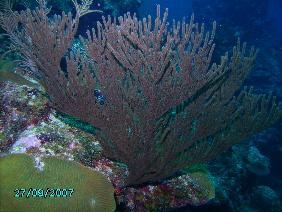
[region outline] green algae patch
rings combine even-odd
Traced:
[[[210,178],[209,174],[208,174],[204,172],[198,171],[188,174],[191,176],[201,189],[198,191],[201,191],[197,193],[197,195],[199,199],[203,199],[210,200],[215,198],[215,187],[211,179]]]
[[[55,117],[59,119],[63,122],[71,126],[92,134],[95,135],[99,129],[94,127],[94,126],[88,123],[84,122],[78,118],[61,112],[57,111],[55,115],[57,116]]]
[[[15,66],[15,65],[12,61],[8,60],[0,59],[0,71],[5,70],[9,70],[9,71],[13,69]]]
[[[0,146],[1,144],[5,139],[6,137],[4,133],[0,133]]]
[[[1,181],[0,186],[0,211],[60,211],[114,211],[116,207],[114,197],[114,189],[110,182],[100,173],[92,170],[76,162],[63,160],[55,157],[47,157],[42,160],[44,164],[42,171],[35,167],[35,162],[33,158],[23,154],[16,154],[0,158],[0,177]],[[17,190],[18,189],[25,189],[25,192]],[[46,196],[47,189],[48,191]]]
[[[206,165],[204,164],[195,164],[195,165],[183,169],[184,173],[188,174],[193,180],[196,185],[197,183],[197,185],[199,189],[197,193],[197,197],[200,199],[204,199],[207,201],[215,198],[215,188],[213,180],[211,178],[210,174]]]

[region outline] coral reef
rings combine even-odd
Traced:
[[[253,147],[250,147],[247,157],[247,166],[250,171],[257,175],[268,175],[270,172],[270,164],[269,159],[265,156],[261,154],[257,148],[252,146]]]
[[[76,14],[74,18],[69,14],[50,18],[46,2],[42,0],[34,11],[27,10],[19,12],[8,11],[0,13],[0,23],[10,36],[13,45],[24,58],[22,62],[27,70],[32,68],[34,75],[39,75],[43,86],[49,96],[50,104],[59,111],[78,118],[100,129],[97,134],[103,150],[103,154],[110,158],[127,164],[129,171],[126,185],[136,185],[148,182],[157,182],[169,177],[182,168],[210,160],[229,147],[268,127],[281,118],[282,112],[282,104],[276,102],[272,95],[254,95],[251,89],[241,89],[243,82],[253,66],[258,51],[253,48],[248,52],[245,44],[241,45],[239,39],[230,56],[223,56],[219,65],[210,63],[215,46],[214,41],[216,26],[215,21],[211,32],[205,32],[204,27],[194,23],[194,15],[187,24],[184,18],[182,22],[174,23],[169,30],[167,21],[168,9],[162,16],[159,4],[157,8],[157,15],[153,26],[151,16],[141,21],[129,13],[115,20],[103,18],[103,24],[97,22],[97,28],[87,32],[87,38],[80,38],[89,57],[82,56],[79,52],[68,52],[78,28],[80,17],[93,12],[90,8],[92,1],[88,0],[82,4],[75,1]],[[60,63],[64,61],[65,67]]]
[[[28,126],[36,124],[42,120],[46,119],[50,110],[47,103],[47,100],[37,89],[28,87],[24,85],[20,86],[12,83],[6,83],[0,82],[0,106],[1,110],[0,117],[0,133],[2,134],[0,142],[0,150],[2,153],[8,150],[9,147],[15,142],[19,135],[22,131],[28,128]]]
[[[120,189],[116,189],[116,195],[118,203],[122,204],[125,211],[129,209],[133,211],[137,210],[144,211],[162,210],[182,207],[186,205],[193,205],[195,206],[204,205],[215,197],[215,191],[214,186],[208,175],[202,172],[192,172],[188,174],[184,175],[168,180],[156,185],[148,185],[141,187],[137,188],[131,187]]]
[[[176,208],[184,206],[185,204],[198,205],[203,204],[214,198],[213,184],[209,178],[208,174],[200,170],[192,170],[188,169],[181,177],[179,176],[161,184],[149,185],[138,188],[124,188],[126,176],[128,175],[128,170],[125,164],[117,163],[103,157],[101,147],[94,135],[83,131],[78,128],[87,129],[87,125],[83,126],[79,123],[57,114],[47,106],[45,116],[39,115],[37,111],[41,108],[40,102],[46,102],[45,98],[37,95],[27,101],[28,105],[33,105],[31,111],[28,106],[21,108],[21,103],[26,97],[28,93],[35,89],[28,87],[6,82],[2,84],[1,95],[14,93],[10,95],[5,96],[5,102],[0,102],[5,108],[10,107],[15,111],[21,110],[22,116],[25,117],[25,124],[20,129],[17,125],[21,125],[21,120],[15,121],[10,118],[11,114],[7,112],[5,116],[0,117],[0,123],[5,123],[5,125],[0,125],[2,134],[10,138],[10,145],[1,144],[5,150],[1,153],[7,155],[14,153],[27,153],[35,158],[54,157],[59,157],[68,160],[74,160],[94,169],[99,172],[104,174],[111,181],[114,186],[114,190],[119,206],[129,210],[132,208],[148,208],[152,209],[163,208]],[[37,116],[36,122],[30,121]],[[26,92],[21,92],[24,87]],[[40,160],[37,162],[40,167]],[[66,124],[65,121],[71,124],[71,125]],[[30,101],[34,103],[28,103]]]
[[[278,150],[281,146],[280,138],[281,134],[277,129],[272,128],[253,137],[249,140],[239,145],[234,146],[234,147],[215,160],[209,163],[208,168],[214,178],[216,190],[216,197],[213,202],[227,208],[228,211],[264,211],[268,208],[273,211],[281,211],[281,197],[279,192],[282,188],[281,179],[279,175],[273,173],[273,163],[279,163],[279,157],[269,159],[265,154],[266,146],[271,149],[277,148],[278,152],[275,154],[281,155]],[[268,193],[274,198],[267,198],[263,188],[266,187],[265,191],[273,191]],[[276,164],[277,168],[280,172],[280,164]],[[277,143],[274,147],[274,143],[277,138]],[[275,156],[273,151],[271,155]],[[263,186],[261,190],[257,189]],[[270,141],[272,145],[268,145]],[[269,206],[273,204],[273,208]]]
[[[272,189],[268,186],[261,185],[254,188],[254,189],[252,197],[253,201],[253,203],[252,207],[255,209],[257,209],[272,212],[277,212],[282,210],[282,204],[280,199],[277,193]]]
[[[17,87],[11,83],[0,83],[7,92],[1,92],[0,134],[2,155],[13,153],[25,153],[35,156],[35,162],[38,170],[44,171],[45,165],[40,158],[47,156],[58,156],[70,160],[76,160],[106,175],[113,183],[118,203],[130,210],[138,209],[149,210],[183,206],[187,204],[196,205],[204,204],[215,197],[214,187],[206,173],[196,172],[185,173],[181,169],[210,160],[229,147],[268,127],[281,118],[282,106],[272,95],[255,95],[252,89],[241,89],[244,80],[253,66],[257,51],[253,48],[248,52],[246,45],[238,41],[231,55],[225,54],[218,65],[211,62],[214,49],[215,22],[211,32],[205,32],[204,25],[200,26],[194,22],[193,15],[188,23],[184,20],[173,24],[171,30],[167,22],[168,10],[162,15],[158,5],[155,23],[151,17],[138,21],[136,15],[127,14],[114,20],[103,18],[103,24],[98,22],[96,30],[87,32],[87,38],[81,37],[77,47],[70,51],[78,26],[80,17],[92,12],[90,8],[91,0],[85,0],[86,4],[79,4],[74,0],[76,13],[74,17],[64,14],[51,17],[45,1],[39,0],[39,7],[32,12],[28,10],[20,12],[6,11],[0,13],[0,23],[10,36],[12,43],[12,51],[16,49],[22,59],[19,67],[29,70],[35,78],[39,79],[47,94],[22,86]],[[233,156],[224,162],[234,168],[226,171],[223,165],[221,175],[230,177],[229,185],[215,184],[223,197],[228,200],[230,193],[225,192],[231,188],[238,192],[251,187],[255,194],[244,200],[244,195],[237,195],[238,209],[245,209],[242,203],[246,203],[246,208],[254,207],[253,203],[258,199],[263,207],[269,203],[279,209],[280,204],[273,186],[261,185],[255,180],[245,180],[252,175],[260,179],[269,174],[270,161],[255,146],[244,148],[233,147]],[[49,104],[59,111],[80,119],[78,124],[67,117],[74,125],[70,127],[57,119],[65,116],[51,110]],[[75,125],[92,132],[95,136],[80,131]],[[238,179],[253,185],[238,184]],[[222,176],[216,176],[220,182]],[[43,98],[36,103],[36,98]],[[77,50],[82,46],[84,51]],[[16,94],[22,98],[16,99]],[[90,123],[92,127],[83,124]]]

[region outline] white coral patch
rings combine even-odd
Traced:
[[[19,138],[14,144],[11,149],[10,152],[16,154],[22,153],[26,153],[27,149],[32,148],[30,147],[35,147],[39,148],[41,144],[39,139],[34,135],[33,134],[29,135],[25,135],[28,133],[24,132],[23,132]]]
[[[91,198],[90,201],[91,208],[92,207],[96,207],[96,199],[95,198]]]
[[[36,157],[34,158],[35,162],[35,166],[39,171],[43,171],[45,165],[43,161],[42,162],[41,157]]]

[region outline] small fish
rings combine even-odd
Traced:
[[[94,92],[94,96],[95,96],[98,103],[100,103],[100,105],[103,105],[104,104],[106,99],[105,100],[105,96],[102,94],[101,90],[97,89],[95,89]]]

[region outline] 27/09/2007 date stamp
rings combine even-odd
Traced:
[[[23,188],[19,188],[14,190],[15,194],[14,197],[17,198],[58,198],[67,198],[72,196],[74,192],[74,189],[72,188],[45,188],[47,189],[39,188],[27,188],[29,189]]]

